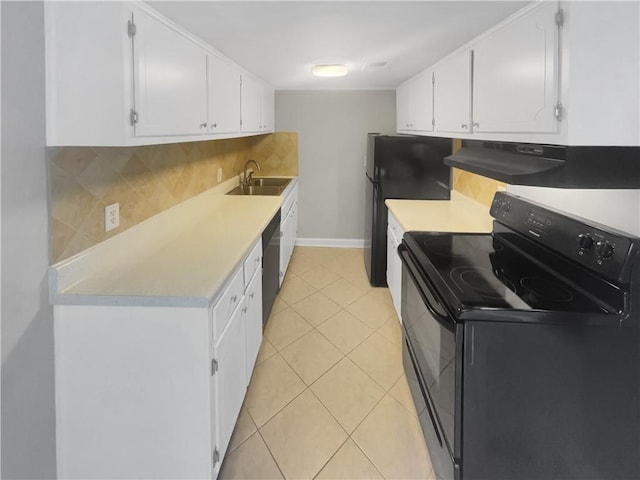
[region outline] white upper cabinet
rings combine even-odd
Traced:
[[[226,61],[214,55],[207,55],[208,108],[208,119],[207,128],[208,132],[218,134],[240,132],[240,71]]]
[[[557,131],[555,108],[558,101],[558,32],[556,21],[557,2],[544,2],[536,9],[497,30],[474,46],[473,75],[473,131],[478,132],[506,132],[552,133]]]
[[[241,102],[241,132],[264,132],[273,131],[274,127],[274,90],[248,75],[242,75]]]
[[[463,50],[437,65],[434,70],[435,81],[434,86],[434,128],[436,132],[459,133],[471,132],[471,51]]]
[[[242,75],[241,100],[241,130],[244,132],[258,132],[262,130],[262,85],[258,81],[247,75]]]
[[[397,113],[397,128],[398,132],[433,131],[433,93],[432,74],[429,70],[412,78],[399,86],[396,93]]]
[[[411,86],[409,80],[397,87],[396,94],[396,109],[397,131],[401,132],[409,129],[411,122],[411,105],[410,92]]]
[[[155,144],[241,136],[249,129],[240,129],[240,76],[246,72],[208,45],[163,17],[152,8],[142,2],[45,2],[45,14],[47,146],[119,146]],[[251,133],[273,131],[273,90],[257,81],[260,85],[257,120]]]
[[[500,141],[574,145],[640,146],[640,55],[640,2],[568,2],[546,1],[531,3],[502,22],[461,47],[430,68],[435,74],[433,115],[436,124],[433,132],[423,131],[424,135]],[[397,89],[398,131],[407,131],[414,105],[406,82]],[[423,113],[430,115],[427,106]]]
[[[135,136],[198,135],[206,132],[207,120],[207,111],[206,54],[204,50],[181,34],[144,11],[135,8],[133,12],[133,23],[135,27],[133,38],[134,102],[134,109],[137,116],[134,126]]]
[[[262,110],[262,118],[263,130],[266,132],[271,132],[275,130],[275,94],[273,88],[263,83]]]

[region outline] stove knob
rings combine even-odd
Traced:
[[[607,259],[612,257],[614,252],[614,248],[611,244],[604,242],[600,241],[596,243],[596,252],[599,257],[603,259]]]
[[[578,236],[578,243],[580,248],[583,249],[589,249],[593,247],[594,243],[594,241],[592,237],[587,234],[581,234],[579,235]]]

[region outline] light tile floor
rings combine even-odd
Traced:
[[[296,247],[288,272],[269,319],[253,376],[219,478],[248,479],[378,479],[435,479],[402,365],[400,326],[387,288],[370,288],[360,249]]]

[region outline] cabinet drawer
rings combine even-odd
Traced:
[[[262,242],[260,238],[249,255],[248,255],[243,264],[244,278],[244,287],[247,288],[255,272],[261,267],[262,251]]]
[[[241,302],[243,296],[244,288],[243,269],[238,269],[234,274],[231,280],[225,288],[224,292],[216,303],[213,308],[212,318],[213,326],[212,330],[213,334],[213,340],[216,341],[224,330],[232,315],[236,308]]]

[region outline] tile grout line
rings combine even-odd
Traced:
[[[381,398],[355,427],[352,432],[356,431],[388,394],[397,403],[401,405],[403,410],[412,417],[414,416],[396,399],[389,393],[401,378],[400,375],[388,389],[381,385],[357,364],[349,355],[377,332],[384,341],[394,347],[396,346],[391,340],[379,332],[393,317],[390,317],[377,328],[372,328],[356,316],[347,310],[348,307],[360,300],[374,291],[372,287],[368,292],[347,278],[327,268],[327,270],[339,277],[321,288],[317,288],[300,276],[306,272],[300,274],[295,272],[296,278],[300,277],[301,280],[313,288],[312,292],[297,301],[292,305],[281,297],[280,300],[287,306],[282,311],[289,308],[299,316],[310,326],[311,330],[278,349],[265,337],[272,345],[276,351],[269,359],[278,354],[288,367],[292,370],[305,387],[300,393],[295,396],[259,427],[254,421],[255,426],[284,479],[287,479],[262,434],[262,428],[267,424],[307,390],[313,395],[347,435],[347,437],[317,472],[314,478],[321,472],[348,440],[352,441],[374,468],[384,479],[386,477],[342,425],[330,410],[311,388],[316,382],[322,378],[339,363],[346,358],[377,386],[384,392]],[[309,385],[302,379],[298,373],[282,354],[282,350],[294,343],[314,330],[319,334],[342,355],[340,359],[332,365]],[[346,353],[339,348],[317,328],[342,312],[348,313],[372,331],[366,337]],[[312,324],[294,308],[294,305],[306,299],[315,293],[319,293],[340,307],[340,310],[317,325]],[[342,279],[365,293],[344,306],[336,302],[321,290],[337,282]],[[317,266],[310,268],[307,272],[319,267],[324,267],[327,262],[320,262]],[[253,419],[247,409],[249,416]]]
[[[282,469],[276,459],[267,442],[263,436],[261,430],[260,432],[260,428],[258,428],[256,432],[259,435],[268,451],[271,457],[279,471],[281,475],[284,480],[287,480],[287,478],[282,470]]]

